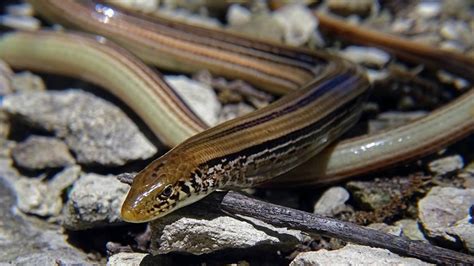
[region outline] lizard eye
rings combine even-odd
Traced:
[[[173,191],[173,189],[171,185],[169,185],[165,187],[160,195],[161,196],[164,198],[166,198],[170,197]]]

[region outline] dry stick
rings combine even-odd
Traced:
[[[235,192],[229,191],[223,198],[220,204],[221,209],[227,212],[249,216],[272,224],[301,230],[312,234],[316,234],[341,239],[345,241],[375,247],[384,248],[401,255],[415,257],[427,261],[439,264],[444,264],[461,263],[474,264],[474,256],[469,255],[442,248],[418,241],[414,241],[381,232],[351,223],[342,221],[281,206],[254,199]]]

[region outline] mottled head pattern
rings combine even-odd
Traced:
[[[122,206],[121,214],[124,221],[137,223],[146,222],[161,217],[179,208],[191,204],[208,194],[199,193],[200,189],[199,184],[190,181],[195,174],[196,168],[191,159],[180,153],[174,152],[166,154],[153,162],[138,174],[134,179],[130,190]]]

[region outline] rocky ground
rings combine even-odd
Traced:
[[[129,187],[116,179],[117,174],[137,171],[166,150],[130,110],[114,97],[88,83],[61,77],[13,70],[0,61],[0,262],[10,264],[106,263],[110,265],[147,263],[264,264],[287,264],[296,265],[344,263],[371,264],[427,264],[417,259],[401,257],[386,250],[345,243],[336,239],[310,236],[300,231],[276,227],[248,217],[232,217],[216,211],[192,207],[183,209],[147,225],[129,225],[121,221],[118,210]],[[474,250],[474,229],[472,216],[474,211],[474,138],[470,136],[438,153],[416,161],[328,187],[287,190],[253,189],[246,192],[271,202],[364,225],[386,232],[472,254]],[[343,42],[318,29],[318,23],[303,3],[272,10],[280,1],[255,1],[251,4],[224,7],[193,5],[186,1],[167,1],[158,8],[158,1],[132,1],[132,7],[145,12],[184,18],[193,23],[202,23],[286,43],[291,45],[330,50],[365,66],[373,85],[373,92],[362,119],[354,131],[360,134],[397,126],[420,117],[451,100],[473,86],[465,80],[442,70],[435,72],[425,70],[422,66],[408,65],[384,51]],[[474,56],[474,2],[469,0],[439,1],[367,0],[360,1],[328,0],[312,2],[312,7],[339,15],[348,21],[406,37],[417,41]],[[265,106],[275,98],[239,80],[229,81],[202,71],[192,76],[167,75],[166,79],[210,126]],[[29,6],[12,0],[13,6],[2,6],[1,28],[38,28],[42,21],[31,17],[32,11]]]

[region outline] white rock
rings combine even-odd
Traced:
[[[2,15],[1,15],[0,16],[0,25],[1,25],[15,29],[20,30],[34,31],[39,29],[41,25],[41,22],[37,19],[33,17],[25,16]]]
[[[198,116],[205,122],[210,126],[215,125],[218,121],[218,117],[221,109],[221,105],[218,99],[216,94],[212,88],[204,84],[190,79],[185,76],[182,75],[178,76],[165,76],[165,80],[168,82]]]
[[[382,67],[387,64],[390,59],[390,55],[384,51],[377,48],[370,47],[356,46],[349,46],[340,52],[342,56],[354,62],[362,64],[370,65],[374,65],[378,67]]]
[[[242,25],[249,22],[251,19],[251,11],[246,8],[240,5],[236,4],[232,4],[228,9],[226,16],[227,23],[231,25],[231,26],[235,26]]]
[[[367,247],[367,246],[349,244],[341,249],[330,251],[324,249],[313,252],[305,252],[298,254],[294,260],[290,264],[291,266],[322,265],[335,265],[333,264],[342,265],[431,265],[420,260],[413,258],[407,258],[401,257],[385,249]]]
[[[345,206],[345,202],[348,200],[350,196],[348,191],[345,188],[337,186],[339,187],[332,187],[324,192],[323,194],[317,202],[314,207],[314,213],[323,215],[330,216],[334,215],[340,208]]]
[[[300,4],[290,4],[292,5],[287,5],[275,11],[273,15],[275,19],[280,25],[284,32],[284,39],[285,43],[290,45],[299,46],[307,42],[313,35],[317,28],[318,23],[316,17],[312,13],[310,9],[304,5]]]
[[[442,175],[462,169],[464,167],[464,163],[463,158],[459,155],[453,155],[455,156],[451,156],[435,160],[429,163],[428,167],[431,172],[437,175]]]
[[[120,252],[122,253],[118,253],[111,256],[107,259],[107,266],[124,266],[128,265],[133,266],[139,266],[143,259],[143,258],[147,256],[149,254],[143,253],[132,253]]]
[[[416,14],[424,18],[429,18],[437,16],[440,14],[442,5],[440,1],[425,1],[427,0],[420,2],[415,8],[415,10]]]
[[[456,242],[456,236],[460,238],[467,247],[474,247],[474,240],[472,237],[474,234],[474,226],[468,222],[470,215],[470,209],[474,204],[474,189],[462,189],[450,187],[433,187],[427,195],[418,202],[418,216],[425,230],[430,237],[442,237],[449,241]]]
[[[41,77],[32,73],[28,71],[24,71],[16,74],[12,77],[12,89],[16,92],[37,91],[42,91],[46,90],[46,88],[44,82]]]

